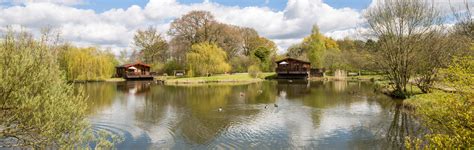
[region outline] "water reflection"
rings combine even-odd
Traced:
[[[90,97],[92,113],[90,117],[96,129],[103,129],[123,136],[126,141],[116,146],[120,149],[144,149],[167,148],[181,149],[192,148],[204,149],[211,148],[275,149],[286,148],[310,148],[351,149],[355,148],[366,149],[399,148],[391,145],[401,145],[399,138],[407,134],[398,133],[406,124],[398,122],[408,119],[394,119],[402,115],[396,111],[396,102],[385,96],[374,93],[372,84],[361,82],[348,82],[344,81],[328,82],[287,81],[271,81],[246,85],[215,85],[193,86],[167,86],[146,82],[92,83],[86,84],[86,91]],[[222,111],[217,110],[222,107]]]

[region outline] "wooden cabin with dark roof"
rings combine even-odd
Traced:
[[[276,71],[278,78],[285,79],[305,79],[309,77],[310,77],[311,69],[311,63],[306,61],[296,59],[292,58],[286,58],[275,62],[277,65]]]
[[[153,77],[150,72],[151,65],[150,67],[150,65],[138,62],[139,63],[127,64],[119,66],[116,67],[116,77],[120,77],[129,80],[152,80],[153,78]]]

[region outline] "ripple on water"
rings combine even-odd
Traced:
[[[134,126],[126,125],[127,124],[122,124],[107,122],[93,122],[92,124],[92,128],[94,133],[97,133],[101,131],[104,131],[111,135],[114,135],[122,138],[124,142],[122,142],[115,146],[125,149],[129,148],[133,148],[139,145],[144,148],[146,148],[149,144],[151,140],[149,136],[142,130]]]

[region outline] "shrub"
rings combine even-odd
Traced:
[[[261,70],[260,70],[259,66],[255,65],[251,65],[248,70],[249,75],[254,78],[260,77],[258,76],[261,74]]]

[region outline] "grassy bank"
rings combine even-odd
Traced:
[[[325,81],[323,80],[330,81],[340,80],[355,81],[383,81],[388,80],[384,78],[383,75],[363,75],[361,76],[350,76],[342,78],[337,78],[334,76],[316,77],[311,77],[310,80],[313,81]]]
[[[78,83],[93,82],[121,82],[126,81],[125,79],[121,78],[106,78],[108,79],[103,79],[87,80],[80,80],[68,81],[71,82]]]
[[[474,108],[473,106],[474,102],[472,93],[452,93],[440,91],[435,91],[427,94],[420,94],[412,97],[404,101],[405,108],[409,108],[414,115],[420,120],[423,126],[424,126],[431,131],[423,137],[417,137],[419,138],[412,137],[406,144],[406,148],[415,148],[424,147],[430,149],[436,148],[447,149],[468,149],[473,148],[474,138]],[[425,145],[421,143],[430,143]]]
[[[176,78],[164,78],[165,84],[193,84],[212,83],[247,83],[258,82],[262,81],[267,77],[274,75],[276,73],[263,73],[256,78],[251,77],[248,73],[235,73],[237,74],[226,75],[228,74],[209,76],[211,77],[196,77]]]

